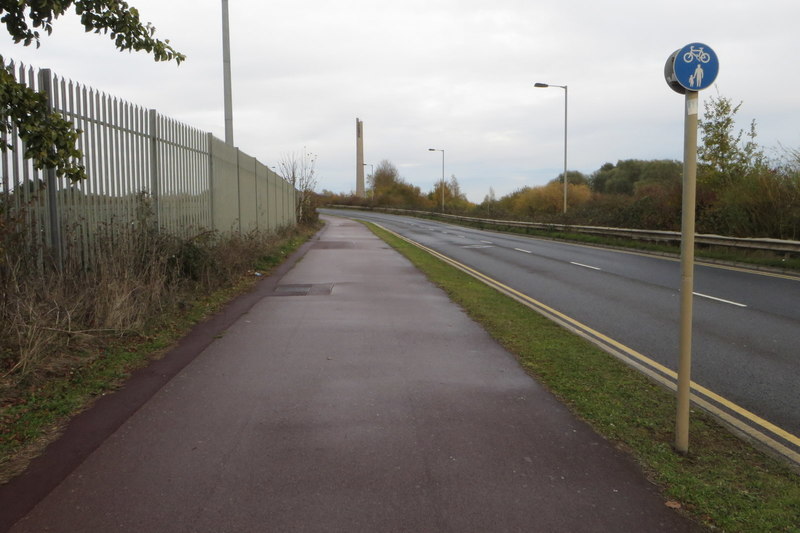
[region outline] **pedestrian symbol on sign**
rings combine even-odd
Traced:
[[[700,64],[698,63],[696,68],[694,74],[690,76],[689,80],[690,82],[690,86],[693,87],[697,85],[698,87],[702,85],[703,70]]]

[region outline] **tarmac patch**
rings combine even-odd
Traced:
[[[271,296],[298,296],[321,295],[330,295],[334,284],[332,283],[320,283],[316,284],[288,284],[276,286]]]

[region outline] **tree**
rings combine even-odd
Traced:
[[[397,183],[400,179],[399,173],[396,167],[388,160],[382,160],[377,166],[371,177],[371,182],[370,184],[377,194],[381,191],[389,189]]]
[[[612,178],[606,184],[606,188],[605,192],[617,194],[633,194],[634,190],[634,184],[639,180],[642,173],[643,161],[637,160],[622,160],[617,163],[615,171]]]
[[[699,125],[702,137],[698,150],[697,192],[698,206],[697,226],[699,231],[739,236],[777,236],[782,234],[781,223],[774,223],[774,212],[784,207],[779,194],[767,193],[782,190],[778,183],[780,174],[770,169],[766,158],[756,141],[756,123],[752,120],[748,131],[736,130],[736,115],[742,106],[741,102],[735,105],[730,99],[720,96],[712,97],[705,103],[705,114]]]
[[[589,185],[589,179],[582,173],[578,171],[567,171],[568,181],[568,185]],[[564,178],[564,173],[562,172],[555,178],[548,183],[561,183],[563,186]]]
[[[616,165],[609,163],[604,164],[601,168],[594,172],[588,182],[592,190],[599,193],[633,195],[638,187],[644,183],[657,182],[680,181],[682,170],[681,163],[669,160],[644,161],[640,160],[619,160]],[[574,179],[570,178],[570,184]]]
[[[561,214],[563,210],[563,184],[556,180],[552,180],[546,185],[540,187],[526,188],[515,194],[512,206],[514,213],[519,216],[533,220],[537,219],[541,216],[552,218]],[[571,208],[577,208],[586,204],[592,195],[588,185],[568,183],[568,190],[569,204]]]
[[[643,162],[635,160],[619,160],[616,165],[609,163],[604,164],[600,169],[594,172],[588,181],[591,187],[594,192],[613,194],[632,194],[634,189],[634,184],[640,177]]]
[[[280,174],[300,193],[296,207],[296,214],[298,222],[309,222],[315,220],[315,213],[313,204],[314,192],[317,182],[315,166],[317,156],[307,153],[305,146],[301,153],[293,152],[283,154],[279,162]]]
[[[612,178],[615,168],[614,164],[607,162],[601,166],[601,168],[594,172],[589,179],[589,184],[593,192],[598,192],[602,193],[605,192],[605,186],[608,180]]]
[[[497,203],[497,199],[495,191],[493,187],[489,187],[489,193],[485,197],[480,207],[486,211],[487,216],[491,217],[494,207]]]
[[[704,104],[705,112],[703,118],[699,123],[702,140],[698,150],[699,167],[698,181],[718,190],[730,185],[747,174],[764,166],[765,158],[762,150],[755,141],[756,133],[755,119],[752,123],[743,142],[744,131],[735,132],[735,117],[742,104],[734,105],[730,99],[720,96],[712,97]]]
[[[35,91],[16,81],[12,72],[12,67],[6,67],[2,55],[0,55],[0,115],[0,148],[4,151],[11,149],[11,145],[5,138],[16,126],[17,134],[22,141],[25,149],[23,156],[27,159],[33,159],[36,169],[55,168],[59,177],[67,177],[73,181],[77,181],[86,177],[84,167],[72,162],[82,154],[75,148],[78,135],[71,122],[63,119],[60,114],[51,112],[45,95]]]
[[[168,40],[162,41],[154,37],[155,27],[149,23],[142,23],[137,10],[121,0],[0,0],[0,19],[15,43],[40,46],[40,31],[52,34],[52,22],[72,7],[81,20],[86,32],[107,33],[119,50],[143,50],[153,55],[156,61],[175,60],[179,65],[186,57],[173,49]],[[0,149],[6,151],[12,147],[4,138],[15,127],[20,138],[25,144],[24,158],[32,159],[37,169],[55,168],[57,176],[77,181],[86,177],[84,167],[74,162],[81,154],[75,147],[78,135],[71,122],[50,110],[45,96],[16,81],[12,69],[0,54]]]
[[[635,184],[635,188],[642,185],[654,183],[669,184],[679,183],[682,181],[683,165],[681,162],[674,160],[654,160],[652,161],[645,161],[638,181]]]
[[[450,180],[443,182],[439,180],[435,182],[434,187],[427,195],[430,202],[441,209],[443,196],[447,212],[462,212],[471,206],[465,195],[461,190],[460,185],[455,175],[451,175]]]
[[[374,193],[373,203],[380,206],[417,209],[425,208],[429,205],[426,199],[422,197],[420,188],[407,183],[400,175],[396,167],[387,160],[382,160],[375,169],[371,182]]]

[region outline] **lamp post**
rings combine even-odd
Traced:
[[[429,148],[429,151],[440,151],[442,154],[442,181],[441,179],[442,191],[441,195],[442,197],[442,203],[441,207],[442,209],[442,213],[444,213],[445,192],[444,190],[445,186],[444,169],[444,149]]]
[[[222,0],[223,65],[224,83],[224,106],[225,128],[225,143],[233,147],[233,129],[232,106],[231,71],[230,48],[229,16],[228,11],[228,0]]]
[[[563,212],[567,213],[567,188],[568,184],[567,171],[567,128],[568,106],[568,89],[567,85],[556,85],[536,82],[533,87],[540,88],[544,88],[555,87],[564,89],[565,93],[564,120],[564,172],[563,176],[564,182],[564,199]]]

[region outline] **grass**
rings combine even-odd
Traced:
[[[91,340],[61,344],[57,364],[51,363],[37,374],[26,375],[4,374],[0,389],[0,483],[4,483],[24,470],[30,460],[41,453],[45,446],[57,437],[69,418],[85,409],[98,397],[119,387],[134,370],[161,356],[194,325],[215,312],[236,296],[250,290],[257,279],[253,270],[266,275],[318,230],[315,226],[284,234],[260,254],[255,255],[251,271],[242,271],[223,287],[208,292],[204,284],[196,284],[193,295],[170,307],[136,331],[96,333]],[[242,252],[242,243],[235,243],[235,251]]]
[[[783,532],[800,533],[800,477],[786,465],[765,455],[734,436],[702,412],[692,412],[690,451],[686,456],[674,452],[675,399],[672,394],[583,339],[574,335],[526,307],[499,293],[459,270],[442,262],[420,249],[369,223],[371,230],[404,255],[461,306],[499,342],[517,357],[521,365],[599,433],[633,455],[653,482],[661,486],[671,506],[678,506],[697,521],[713,529],[729,532]]]

